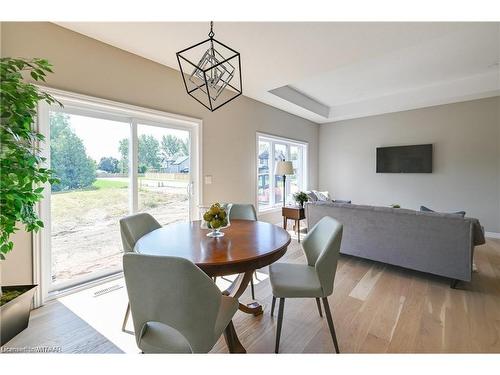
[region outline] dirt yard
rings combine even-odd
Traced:
[[[95,190],[79,191],[52,194],[51,198],[52,214],[52,276],[54,283],[65,282],[85,275],[110,272],[119,268],[121,264],[122,247],[119,229],[118,220],[129,213],[127,180],[110,181],[110,179],[98,179],[94,185]],[[139,211],[145,211],[151,214],[163,225],[178,221],[188,220],[188,201],[185,186],[168,186],[158,187],[153,184],[141,183],[139,193]]]

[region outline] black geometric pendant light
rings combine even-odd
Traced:
[[[213,22],[210,22],[210,29],[209,38],[203,41],[176,53],[177,58],[187,93],[211,111],[214,111],[242,94],[242,86],[240,54],[236,51],[222,43],[214,39]]]

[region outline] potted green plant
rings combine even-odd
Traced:
[[[308,201],[309,199],[309,197],[305,192],[301,191],[294,194],[293,195],[294,200],[301,206],[299,207],[303,207],[304,203]]]
[[[35,206],[43,197],[44,183],[58,183],[52,171],[45,166],[45,159],[41,155],[40,143],[44,141],[44,137],[36,131],[33,125],[37,111],[38,102],[43,101],[51,104],[60,103],[49,94],[42,91],[39,87],[24,80],[24,75],[29,75],[34,81],[45,81],[46,74],[52,71],[52,66],[47,60],[39,59],[7,58],[0,58],[0,223],[0,263],[14,247],[11,237],[23,224],[27,232],[35,232],[44,226],[38,215]],[[0,286],[0,320],[2,324],[0,345],[4,344],[27,326],[36,285]]]

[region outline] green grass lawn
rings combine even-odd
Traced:
[[[61,224],[65,227],[83,223],[92,224],[104,220],[123,217],[129,213],[129,207],[128,203],[129,199],[128,182],[124,181],[109,179],[97,179],[93,184],[91,189],[69,191],[52,194],[51,200],[52,222],[56,225]],[[187,197],[182,189],[180,193],[164,192],[139,188],[139,210],[146,210],[162,206],[177,201],[185,201]]]
[[[106,178],[99,178],[92,184],[92,188],[97,189],[123,188],[128,188],[128,181],[115,180],[111,178],[110,179]],[[172,179],[170,180],[166,179],[146,178],[142,177],[138,177],[139,185],[142,180],[157,181],[161,181],[165,182],[169,181],[178,182],[184,182],[183,180],[179,180]],[[187,184],[187,179],[186,182]]]
[[[128,186],[128,182],[122,181],[118,181],[110,179],[97,179],[92,185],[94,188],[99,189],[123,188],[127,188]]]

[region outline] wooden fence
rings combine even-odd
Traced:
[[[144,175],[145,180],[146,179],[161,180],[172,180],[185,181],[189,181],[189,174],[187,173],[172,173],[150,172],[146,172]]]

